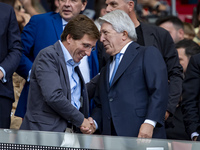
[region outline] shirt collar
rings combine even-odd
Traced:
[[[66,21],[62,18],[62,25],[65,26],[66,26],[68,22]]]
[[[72,57],[61,41],[59,40],[61,46],[64,56],[65,61],[67,65],[74,66],[75,67],[79,65],[80,63],[81,62],[78,63],[74,62],[73,58]]]
[[[122,55],[124,54],[127,48],[133,41],[131,41],[125,45],[120,52]]]

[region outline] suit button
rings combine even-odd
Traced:
[[[109,100],[110,102],[113,101],[113,98],[110,98]]]

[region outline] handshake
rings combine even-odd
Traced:
[[[80,127],[81,132],[84,134],[93,134],[96,130],[96,126],[94,122],[93,118],[89,117],[88,119],[84,118],[84,120],[81,126]]]

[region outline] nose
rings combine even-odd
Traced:
[[[21,7],[20,12],[26,13],[25,12],[25,11],[24,7]]]
[[[85,51],[85,54],[88,56],[92,55],[91,54],[92,48],[90,49]]]
[[[112,11],[112,9],[110,5],[107,5],[106,10],[107,14],[108,13]]]
[[[100,39],[100,40],[102,43],[105,39],[103,34],[101,34]]]

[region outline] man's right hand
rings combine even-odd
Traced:
[[[80,128],[81,132],[85,134],[91,134],[95,132],[96,128],[96,127],[92,118],[90,116],[88,119],[84,118],[84,120]]]

